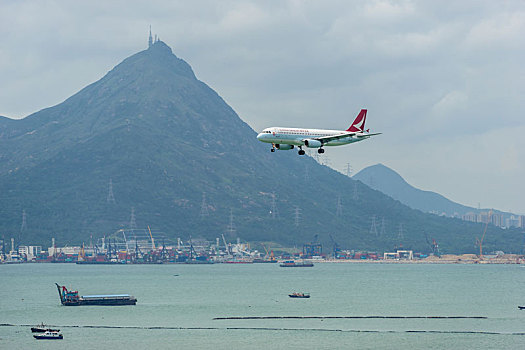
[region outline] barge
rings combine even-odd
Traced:
[[[105,295],[93,295],[79,296],[78,291],[68,291],[66,287],[55,283],[57,287],[61,303],[65,306],[97,305],[109,306],[132,305],[136,305],[137,299],[133,296],[127,294]]]
[[[285,261],[280,264],[280,267],[313,267],[314,265],[313,263],[307,262],[296,262],[292,260],[288,260],[290,261]]]

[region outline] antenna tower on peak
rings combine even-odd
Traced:
[[[151,29],[151,25],[150,24],[149,32],[148,47],[148,48],[152,46],[153,42]]]

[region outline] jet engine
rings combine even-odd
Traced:
[[[319,148],[323,146],[322,142],[317,140],[310,139],[306,139],[305,141],[304,139],[304,144],[309,148]]]
[[[280,150],[290,150],[294,148],[294,145],[284,144],[276,144],[275,147]]]

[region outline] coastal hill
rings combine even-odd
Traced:
[[[114,234],[117,230],[134,226],[164,232],[170,240],[204,237],[210,241],[224,234],[229,241],[239,238],[252,242],[262,241],[300,247],[318,237],[327,252],[331,251],[330,233],[342,248],[385,251],[401,246],[421,251],[429,251],[425,236],[430,235],[438,241],[443,252],[455,253],[475,252],[475,237],[480,235],[483,226],[428,214],[413,209],[369,187],[293,151],[270,152],[268,146],[257,141],[256,134],[215,91],[197,78],[189,64],[176,56],[164,42],[158,40],[148,48],[127,58],[98,81],[86,87],[63,102],[16,121],[0,116],[0,237],[16,239],[17,243],[49,245],[53,236],[60,245],[71,245]],[[485,241],[486,248],[513,252],[519,245],[521,235],[489,226]],[[377,230],[371,230],[373,221],[377,223]]]
[[[461,216],[470,213],[488,212],[491,209],[479,209],[463,205],[450,200],[439,193],[419,189],[406,182],[402,176],[392,169],[382,164],[377,164],[364,168],[352,177],[354,180],[358,180],[372,188],[378,190],[412,208],[420,210],[424,212],[434,213],[439,215],[444,214],[448,216],[452,216],[457,215]],[[502,212],[494,209],[493,212],[503,214],[505,218],[513,214]]]
[[[414,187],[407,183],[398,173],[382,164],[377,164],[363,169],[352,177],[354,180],[358,180],[364,183],[371,188],[378,190],[399,201],[413,208],[426,212],[431,212],[446,213],[449,217],[456,213],[462,215],[468,212],[477,211],[473,208],[456,203],[437,193],[430,191],[425,191]]]

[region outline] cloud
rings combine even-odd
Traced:
[[[502,2],[470,0],[437,2],[401,1],[266,1],[202,0],[194,2],[153,0],[149,2],[117,0],[108,2],[35,1],[24,0],[0,2],[0,30],[4,33],[0,53],[0,74],[4,88],[0,90],[0,115],[19,117],[60,102],[104,74],[124,58],[146,47],[148,26],[173,48],[174,53],[191,64],[197,76],[213,88],[256,130],[272,125],[281,125],[336,128],[347,127],[360,108],[369,108],[368,125],[383,135],[356,145],[331,149],[326,153],[335,169],[351,162],[355,169],[382,161],[416,183],[444,193],[452,193],[456,200],[467,203],[478,194],[464,190],[471,185],[470,174],[487,183],[494,179],[484,163],[487,153],[505,183],[486,199],[501,203],[512,196],[510,189],[520,188],[525,166],[514,161],[523,158],[520,137],[514,130],[522,130],[525,89],[525,47],[519,44],[525,36],[525,4],[520,0]],[[457,178],[450,179],[449,169],[457,169]]]

